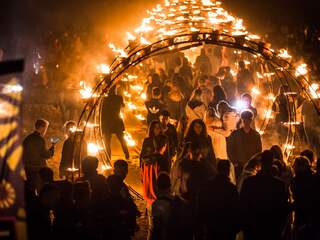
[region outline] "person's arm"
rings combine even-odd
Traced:
[[[157,204],[153,204],[151,214],[151,218],[150,235],[148,236],[148,240],[156,240],[161,239],[161,227],[162,223],[161,218],[161,213],[160,209],[155,205]]]
[[[53,157],[54,153],[54,145],[52,145],[48,150],[46,147],[45,140],[43,139],[41,139],[39,147],[40,149],[40,153],[41,157],[45,158],[43,159],[48,159],[52,157]]]
[[[232,163],[236,165],[237,164],[237,160],[236,157],[237,157],[236,153],[236,149],[237,145],[235,133],[232,133],[228,139],[227,140],[227,153],[228,157]]]
[[[258,153],[262,152],[262,143],[260,134],[258,132],[258,138],[257,147]]]

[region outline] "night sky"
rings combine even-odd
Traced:
[[[0,48],[13,48],[13,45],[18,45],[25,41],[34,41],[38,36],[42,36],[47,30],[62,31],[77,31],[75,32],[87,31],[93,33],[104,33],[109,39],[117,39],[123,36],[124,32],[132,29],[140,23],[142,18],[146,15],[146,10],[152,8],[155,4],[164,2],[155,0],[53,0],[0,0],[0,7],[1,11],[0,16]],[[307,23],[311,23],[316,24],[320,23],[320,2],[312,0],[228,0],[222,1],[224,7],[235,15],[244,19],[247,26],[255,31],[263,32],[263,28],[266,22],[274,23],[276,27],[283,25],[295,26],[297,24],[301,26]]]

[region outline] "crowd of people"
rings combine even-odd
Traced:
[[[231,67],[221,65],[226,61],[217,53],[202,49],[193,67],[185,56],[178,54],[168,60],[168,68],[151,72],[147,79],[146,90],[147,98],[145,104],[147,111],[148,135],[143,141],[140,156],[140,166],[143,196],[146,203],[146,212],[149,222],[148,239],[243,239],[247,240],[266,239],[319,239],[319,188],[320,173],[318,156],[319,135],[315,136],[311,144],[316,151],[308,149],[300,153],[293,159],[293,164],[289,164],[280,146],[274,145],[269,149],[264,148],[260,134],[256,129],[259,116],[259,109],[255,107],[250,92],[256,81],[253,72],[248,68],[243,60],[239,60],[237,74],[231,73]],[[74,139],[76,124],[70,121],[65,125],[68,137],[64,142],[60,166],[60,177],[65,180],[54,181],[52,171],[47,167],[46,160],[54,155],[54,141],[48,150],[45,145],[44,136],[49,124],[44,120],[38,120],[35,125],[35,131],[24,140],[24,162],[27,175],[26,194],[30,238],[34,239],[51,236],[63,238],[67,235],[73,238],[88,239],[131,239],[138,228],[136,219],[141,215],[124,181],[128,172],[129,151],[124,136],[125,125],[120,115],[121,108],[125,105],[120,85],[112,88],[102,103],[102,131],[107,149],[107,153],[111,159],[111,136],[115,133],[120,142],[127,161],[119,160],[114,163],[112,176],[106,177],[97,173],[98,159],[94,157],[85,157],[81,162],[75,163],[73,154],[76,147]],[[276,126],[288,120],[288,99],[283,96],[288,87],[284,85],[280,89],[273,105]],[[245,106],[240,110],[232,106],[239,97]],[[82,175],[74,177],[74,167],[81,168]],[[311,132],[320,125],[310,125]],[[276,130],[281,134],[284,129],[283,125]],[[81,149],[82,156],[86,156],[86,151]],[[217,68],[217,60],[222,67]]]

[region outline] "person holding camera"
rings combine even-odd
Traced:
[[[46,147],[46,143],[44,137],[46,134],[49,124],[48,120],[40,119],[35,122],[35,131],[26,137],[23,142],[23,160],[27,177],[28,178],[32,177],[32,175],[38,172],[42,168],[47,166],[46,160],[51,158],[54,154],[54,148],[55,142],[51,141],[52,145],[49,149]]]

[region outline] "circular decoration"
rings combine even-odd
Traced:
[[[11,183],[7,182],[8,181],[3,180],[0,185],[0,209],[7,209],[11,207],[15,204],[16,198],[16,193],[14,188]]]

